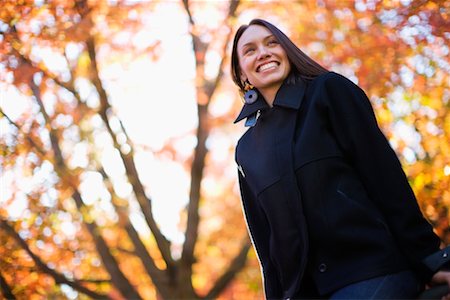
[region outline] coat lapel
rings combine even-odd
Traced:
[[[277,106],[289,108],[297,110],[300,108],[301,104],[306,88],[306,84],[303,80],[299,79],[296,83],[289,83],[285,82],[280,88],[275,98],[274,102],[274,106]],[[251,104],[244,104],[244,105],[238,116],[233,123],[236,123],[246,118],[252,117],[260,110],[268,109],[270,108],[262,95],[258,91],[258,100]]]

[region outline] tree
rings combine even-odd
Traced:
[[[132,32],[139,26],[135,16],[150,8],[144,4],[130,5],[119,3],[110,6],[105,2],[91,3],[84,1],[68,3],[56,1],[43,4],[8,2],[2,10],[3,34],[2,65],[13,74],[13,84],[32,99],[39,111],[14,121],[2,110],[3,118],[14,128],[11,132],[12,141],[6,140],[2,165],[5,170],[19,168],[29,175],[35,175],[45,168],[50,168],[50,182],[37,186],[26,195],[28,203],[27,218],[16,222],[8,221],[8,212],[2,208],[1,228],[8,236],[7,243],[15,255],[24,250],[33,263],[29,270],[47,274],[57,284],[64,284],[79,292],[94,298],[113,298],[140,299],[152,293],[149,282],[153,285],[161,298],[184,298],[217,297],[244,266],[251,245],[243,231],[241,245],[223,272],[204,295],[197,294],[192,282],[199,223],[199,207],[202,196],[201,187],[207,152],[206,142],[210,132],[208,107],[222,77],[226,49],[232,33],[231,24],[239,2],[233,1],[223,7],[224,16],[217,33],[209,31],[204,32],[195,23],[188,0],[182,3],[188,17],[195,61],[198,126],[195,134],[197,141],[191,164],[191,178],[189,203],[187,207],[185,237],[180,258],[174,258],[170,242],[161,231],[152,213],[152,203],[139,176],[135,160],[135,146],[111,105],[111,101],[102,79],[98,52],[105,46],[114,55],[121,54],[122,49],[115,49],[111,37],[127,30]],[[152,234],[151,240],[140,235],[131,221],[130,199],[124,199],[116,192],[113,180],[105,169],[99,157],[103,145],[96,144],[95,139],[99,131],[107,132],[125,170],[126,178],[133,191],[131,198],[138,203],[141,214]],[[96,205],[83,197],[80,186],[87,171],[101,176],[101,188],[107,192],[112,208],[109,219],[100,224]],[[205,59],[210,44],[203,39],[205,34],[226,34],[214,46],[221,51],[222,58],[215,78],[205,79]],[[65,58],[65,67],[59,72],[53,71],[34,51],[36,47],[49,47],[53,53]],[[69,149],[77,144],[86,144],[86,169],[71,166],[72,154]],[[73,238],[61,237],[58,232],[63,218],[68,218],[78,229]],[[99,103],[93,105],[89,102],[91,95],[83,96],[78,84],[84,80]],[[87,256],[92,261],[91,266],[80,263],[79,256]],[[5,287],[10,279],[15,286],[21,284],[9,275],[9,280],[1,280]],[[69,47],[78,47],[78,55],[69,54]],[[55,96],[55,102],[48,105],[46,95]],[[147,55],[157,46],[157,42],[144,50]],[[45,204],[43,198],[53,196],[51,205]],[[13,261],[1,262],[11,271]],[[132,278],[136,269],[144,278]],[[65,125],[58,121],[65,117],[70,117]],[[67,137],[68,131],[75,131],[75,137]],[[39,253],[51,249],[56,254]],[[12,191],[10,200],[14,200],[16,190]],[[100,119],[102,125],[92,125]],[[9,287],[4,296],[11,294]],[[73,269],[74,260],[79,267]],[[100,32],[102,25],[107,32]],[[145,288],[138,288],[142,282]],[[25,155],[27,160],[20,162]]]
[[[248,298],[263,297],[258,262],[247,237],[239,200],[233,162],[233,145],[244,129],[231,123],[241,107],[228,73],[230,39],[237,26],[254,17],[264,17],[282,27],[304,51],[328,68],[342,73],[360,84],[372,100],[380,125],[399,155],[422,209],[444,241],[449,242],[450,197],[449,118],[449,98],[448,19],[445,14],[448,4],[444,1],[367,2],[363,1],[237,2],[183,1],[179,2],[77,1],[5,1],[0,11],[1,53],[0,64],[3,86],[13,87],[16,102],[26,103],[27,109],[15,114],[9,99],[2,97],[0,126],[2,185],[0,204],[0,283],[2,295],[7,298],[29,298],[33,295],[100,298]],[[165,140],[161,146],[153,148],[137,142],[127,121],[119,108],[125,99],[117,100],[115,87],[104,71],[119,64],[122,72],[134,62],[159,61],[168,48],[157,38],[158,28],[149,35],[144,34],[145,27],[158,26],[150,21],[159,16],[161,7],[181,12],[173,26],[185,25],[178,38],[189,38],[192,67],[192,88],[196,101],[195,129]],[[180,242],[169,239],[158,222],[154,209],[161,200],[152,196],[151,190],[155,183],[146,179],[140,158],[144,155],[152,155],[165,163],[176,162],[189,176],[186,208],[181,212],[180,227],[184,234]],[[113,164],[121,171],[115,174],[105,157],[112,152]],[[162,127],[178,122],[167,115]],[[161,113],[162,107],[155,107],[150,117]],[[171,89],[160,103],[170,102]],[[156,78],[153,85],[162,85],[164,79]],[[86,193],[90,183],[95,193]],[[157,135],[157,130],[149,131],[148,135]],[[174,90],[181,86],[177,80]]]

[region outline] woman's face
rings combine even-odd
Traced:
[[[258,25],[250,25],[244,32],[238,41],[237,50],[241,72],[241,81],[247,80],[263,94],[263,96],[270,95],[274,96],[283,82],[290,72],[291,67],[286,53],[275,37],[266,27]]]

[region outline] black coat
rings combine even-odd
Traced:
[[[350,283],[411,268],[426,281],[433,274],[423,266],[422,259],[439,250],[440,239],[433,233],[431,225],[424,219],[398,158],[379,128],[369,100],[359,87],[341,75],[330,72],[308,82],[284,83],[277,94],[272,109],[267,105],[262,96],[253,104],[245,105],[235,123],[245,118],[252,119],[259,115],[256,124],[248,129],[238,142],[236,149],[236,157],[243,206],[248,228],[262,267],[266,298],[297,298],[306,287],[301,281],[308,277],[322,296]]]

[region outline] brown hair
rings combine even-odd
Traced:
[[[295,82],[298,78],[309,80],[314,78],[321,74],[328,72],[328,70],[323,67],[307,55],[296,46],[282,31],[272,24],[262,19],[254,19],[247,25],[243,25],[239,27],[235,35],[233,43],[231,59],[231,70],[232,78],[236,85],[243,91],[244,89],[244,83],[241,81],[239,60],[237,50],[237,45],[240,38],[247,28],[252,25],[258,25],[266,27],[275,37],[285,51],[290,62],[291,66],[291,72],[288,77],[288,80]]]

